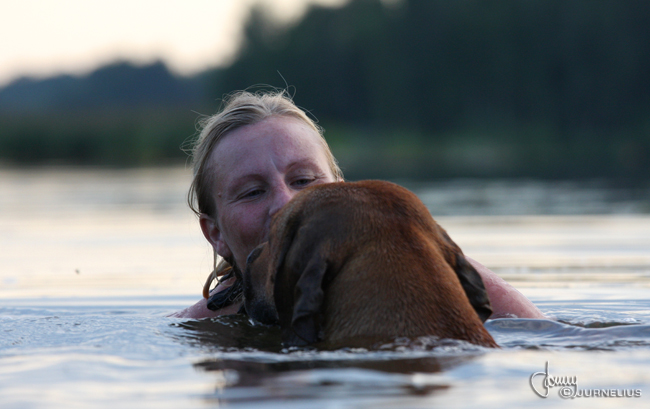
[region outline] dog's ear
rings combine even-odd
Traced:
[[[288,345],[295,346],[302,346],[317,342],[320,330],[320,310],[323,298],[321,283],[326,270],[325,266],[319,260],[317,246],[313,246],[306,240],[296,240],[301,225],[303,216],[299,210],[288,209],[272,221],[271,236],[280,240],[272,244],[271,251],[274,257],[270,264],[275,280],[273,293],[275,305],[283,332],[283,342]]]
[[[303,237],[296,240],[287,240],[285,236],[282,243],[283,247],[278,249],[281,260],[277,260],[277,265],[274,289],[274,300],[280,322],[283,329],[283,342],[288,345],[297,346],[303,346],[317,342],[320,338],[324,294],[322,286],[328,269],[326,258],[321,255],[322,242],[315,243],[307,238]],[[299,223],[296,222],[291,235],[298,237]]]
[[[474,308],[483,323],[492,315],[492,308],[482,278],[473,266],[467,260],[464,256],[460,248],[453,242],[444,229],[439,227],[440,233],[447,247],[443,252],[446,260],[454,270],[473,308]]]
[[[286,342],[292,345],[302,345],[315,343],[321,339],[320,335],[322,324],[322,310],[324,298],[323,285],[323,281],[327,272],[327,264],[323,258],[316,253],[312,254],[302,270],[294,288],[294,300],[290,326],[291,332],[286,335]]]

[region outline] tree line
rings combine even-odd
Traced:
[[[167,140],[165,153],[136,155],[124,162],[184,158],[180,149],[173,153],[170,146],[180,146],[194,130],[190,111],[209,113],[217,109],[221,95],[260,83],[285,88],[288,84],[296,102],[318,118],[345,170],[354,177],[415,177],[428,178],[458,176],[574,178],[609,177],[641,180],[650,176],[650,2],[642,0],[454,0],[404,0],[390,3],[377,0],[352,0],[338,8],[312,7],[300,21],[288,26],[272,20],[260,5],[252,10],[245,28],[245,41],[235,62],[229,67],[209,71],[181,83],[173,102],[157,105],[142,101],[127,110],[112,110],[114,122],[124,121],[127,135],[157,117],[152,112],[167,112],[159,116],[170,123],[161,128],[173,130],[175,137],[153,129],[141,140],[142,150],[154,149],[157,132]],[[6,115],[0,91],[0,119],[5,130],[16,124],[16,115]],[[2,143],[12,138],[0,136],[0,159],[7,159]],[[159,87],[169,96],[173,86]],[[98,104],[104,111],[107,102]]]

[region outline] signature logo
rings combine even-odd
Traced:
[[[558,395],[564,399],[571,399],[583,397],[624,397],[628,398],[637,397],[641,397],[641,389],[579,389],[577,376],[554,376],[550,374],[549,367],[549,363],[547,360],[544,372],[536,372],[531,375],[530,380],[530,385],[535,394],[543,398],[547,398],[551,388],[559,388]]]
[[[543,398],[548,398],[549,390],[554,387],[560,387],[559,393],[560,397],[567,398],[573,397],[577,394],[578,386],[577,376],[567,376],[555,377],[549,374],[549,363],[547,360],[544,372],[536,372],[531,375],[530,382],[531,387],[537,395]],[[542,391],[538,390],[539,380],[541,380],[541,387]],[[539,378],[537,387],[535,382],[537,378]]]

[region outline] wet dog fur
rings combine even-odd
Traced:
[[[278,212],[272,221],[269,239],[250,253],[245,270],[242,274],[246,312],[257,321],[268,324],[279,323],[282,329],[284,343],[288,345],[305,345],[321,342],[336,346],[367,345],[400,337],[434,336],[461,340],[487,347],[498,346],[482,324],[492,312],[483,283],[479,275],[464,257],[461,250],[434,220],[427,209],[415,194],[393,183],[378,181],[342,182],[314,186],[302,191]]]

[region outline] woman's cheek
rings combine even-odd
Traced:
[[[239,218],[242,237],[242,242],[252,249],[252,248],[256,246],[263,240],[266,228],[266,221],[263,213],[258,210],[260,209],[249,209],[249,213],[243,214]]]

